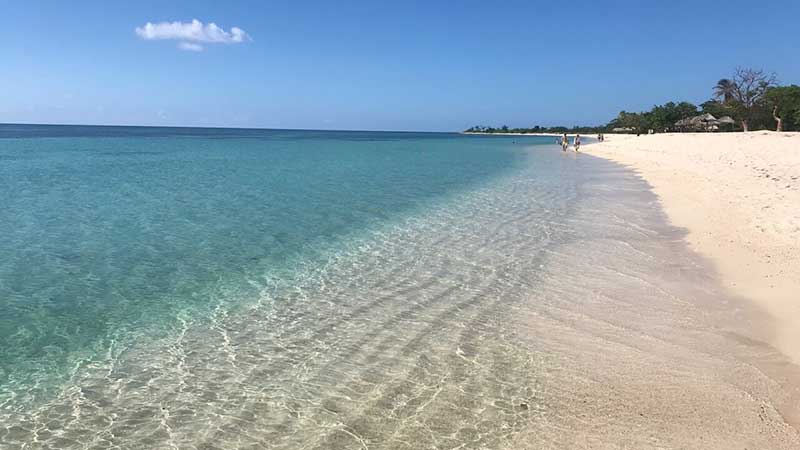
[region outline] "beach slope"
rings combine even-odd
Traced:
[[[800,133],[759,131],[746,133],[697,133],[642,135],[607,135],[605,141],[585,146],[585,152],[616,161],[634,169],[651,185],[672,223],[688,230],[687,240],[691,248],[712,261],[722,281],[732,292],[753,302],[773,319],[760,330],[753,330],[754,337],[762,338],[796,362],[800,362]]]

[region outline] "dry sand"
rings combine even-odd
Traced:
[[[605,142],[583,146],[582,151],[619,162],[634,169],[649,182],[670,219],[676,225],[688,230],[687,240],[690,247],[713,262],[723,282],[732,292],[749,300],[771,316],[768,326],[761,330],[753,330],[753,336],[763,339],[796,362],[800,364],[800,133],[758,131],[746,133],[698,133],[641,135],[606,135]]]

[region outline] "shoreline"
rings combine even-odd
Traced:
[[[731,293],[742,298],[770,315],[768,323],[755,326],[750,337],[767,342],[796,364],[800,363],[800,246],[800,133],[757,131],[759,132],[713,134],[705,133],[661,134],[640,136],[608,134],[605,142],[590,142],[581,149],[587,153],[617,162],[633,169],[651,185],[670,221],[675,225],[687,230],[686,241],[690,248],[711,261],[723,286]]]

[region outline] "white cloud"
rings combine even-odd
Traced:
[[[181,42],[177,45],[179,49],[189,51],[200,52],[204,50],[203,46],[198,44],[187,42]]]
[[[179,49],[193,51],[202,51],[204,47],[200,44],[220,43],[231,44],[246,42],[252,39],[242,28],[234,27],[227,31],[213,23],[204,24],[195,18],[190,22],[171,22],[147,23],[143,26],[135,29],[136,34],[141,38],[147,40],[179,40]]]

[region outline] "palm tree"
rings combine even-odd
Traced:
[[[720,79],[714,87],[714,95],[716,99],[722,100],[722,103],[729,103],[734,97],[734,92],[736,88],[736,84],[733,80],[729,79]]]

